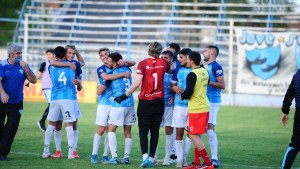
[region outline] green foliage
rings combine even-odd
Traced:
[[[15,0],[1,0],[0,11],[0,17],[3,18],[17,19],[19,18],[19,14],[22,7],[23,1]],[[13,41],[14,29],[15,31],[16,23],[14,22],[0,22],[0,31],[1,37],[0,46],[6,46],[7,44],[7,42],[9,42]]]
[[[275,169],[280,168],[282,159],[291,137],[294,109],[291,111],[289,124],[284,128],[280,121],[281,115],[280,108],[242,107],[234,107],[222,106],[219,112],[217,125],[216,129],[219,142],[219,158],[222,169],[264,169],[262,168]],[[135,169],[140,167],[141,157],[138,132],[137,126],[133,126],[132,133],[134,141],[131,156],[131,164],[127,166],[121,165],[116,166],[99,164],[93,166],[90,162],[90,157],[92,150],[93,137],[96,131],[95,120],[97,104],[79,104],[83,115],[78,124],[79,132],[79,142],[77,151],[81,159],[68,160],[66,156],[67,148],[66,133],[63,128],[63,134],[62,151],[64,155],[62,159],[42,159],[41,155],[43,150],[44,133],[40,131],[36,124],[41,117],[47,103],[29,102],[25,102],[23,114],[18,131],[13,144],[11,152],[9,155],[10,161],[0,161],[0,168],[19,169],[30,169],[41,168],[45,169],[66,168],[76,168],[80,169],[89,168],[118,169]],[[118,152],[119,158],[123,158],[124,142],[123,128],[117,128]],[[165,138],[164,131],[161,127],[160,133],[159,148],[158,146],[159,159],[164,158],[164,152]],[[99,157],[102,157],[104,136],[101,141],[99,152]],[[176,166],[163,167],[161,163],[154,168],[163,169],[172,169]],[[300,168],[300,157],[294,163],[294,168]],[[191,150],[187,160],[192,163],[193,157],[193,151]],[[203,137],[207,150],[210,151],[206,136]],[[51,152],[54,153],[54,144],[52,139],[51,146]]]

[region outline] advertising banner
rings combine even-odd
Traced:
[[[235,29],[237,43],[238,57],[238,70],[236,84],[236,92],[239,93],[257,94],[276,95],[284,95],[292,79],[293,74],[300,68],[300,32],[263,32]]]

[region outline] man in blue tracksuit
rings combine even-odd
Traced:
[[[296,109],[294,117],[293,132],[292,139],[291,137],[291,142],[288,147],[284,156],[282,164],[282,169],[290,169],[300,149],[300,69],[298,69],[298,70],[294,75],[289,87],[285,95],[283,102],[282,109],[283,114],[281,120],[284,126],[288,123],[288,116],[291,104],[292,104],[292,101],[295,97],[295,105]]]

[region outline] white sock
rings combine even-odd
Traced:
[[[93,141],[93,146],[92,155],[98,155],[98,151],[101,141],[101,136],[96,133],[95,133]]]
[[[171,154],[175,154],[176,152],[175,142],[176,138],[176,128],[173,128],[172,140],[171,143],[170,148],[171,146]]]
[[[54,140],[55,142],[56,150],[60,150],[61,152],[61,146],[62,136],[62,132],[63,131],[59,130],[60,131],[54,130]]]
[[[74,149],[74,139],[75,141],[73,126],[69,126],[64,128],[66,129],[68,144],[69,148],[70,151],[70,147],[73,151]]]
[[[183,149],[184,143],[183,145],[183,140],[175,140],[175,145],[177,158],[177,162],[181,162],[183,159]]]
[[[184,158],[186,159],[188,155],[193,144],[192,140],[188,137],[187,136],[184,142],[184,148],[183,152],[184,150],[183,157]]]
[[[170,158],[171,153],[170,149],[171,150],[172,135],[166,135],[166,139],[165,150],[165,158],[168,159]]]
[[[149,157],[148,153],[146,153],[142,155],[143,161],[145,160]]]
[[[154,156],[154,159],[158,159],[158,143],[156,149]],[[150,156],[150,158],[151,158],[151,157]]]
[[[211,152],[212,157],[210,158],[218,160],[218,142],[216,134],[213,130],[207,130],[207,134],[208,140],[210,146]]]
[[[49,124],[45,132],[44,145],[44,151],[45,153],[49,153],[50,151],[49,149],[50,145],[53,132],[55,128],[56,127]]]
[[[117,152],[117,141],[115,132],[110,132],[106,133],[108,134],[109,141],[109,145],[112,157],[113,158],[118,157]]]
[[[124,154],[124,158],[129,158],[130,156],[131,151],[132,147],[133,139],[131,138],[125,138],[125,147]]]
[[[75,130],[74,131],[74,148],[72,149],[76,150],[77,149],[78,141],[78,132],[79,134],[78,130],[79,129]]]
[[[109,145],[109,143],[108,134],[106,134],[104,144],[104,149],[103,156],[108,156],[110,150]]]

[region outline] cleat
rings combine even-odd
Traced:
[[[140,166],[140,167],[144,168],[147,167],[150,162],[148,158],[144,160],[143,160]]]
[[[49,152],[43,152],[43,153],[42,157],[46,159],[49,158],[53,157],[52,156]]]
[[[211,161],[214,166],[214,168],[219,168],[220,166],[220,164],[218,160],[214,159],[211,160]]]
[[[207,165],[204,163],[197,169],[214,169],[214,165],[213,164],[209,165]]]
[[[93,164],[97,164],[99,162],[98,158],[96,154],[92,155],[91,156],[91,163]]]
[[[60,150],[56,150],[54,157],[55,158],[61,158],[62,156],[62,154]]]
[[[176,160],[177,158],[178,157],[174,154],[170,155],[170,157],[171,160]]]
[[[110,159],[109,163],[115,165],[117,165],[121,163],[119,162],[118,157],[114,157],[113,159]]]
[[[41,131],[45,132],[46,131],[45,122],[37,121],[37,124]]]
[[[73,151],[73,156],[75,159],[79,159],[79,156],[76,151]]]
[[[176,168],[182,168],[183,166],[182,161],[178,161],[176,164]]]
[[[110,160],[108,156],[103,156],[102,159],[102,164],[109,164]]]
[[[130,164],[130,162],[129,158],[123,158],[123,160],[121,160],[121,163],[126,165]]]
[[[183,169],[197,169],[201,166],[199,165],[197,165],[193,162],[192,164],[187,166],[183,167]]]

